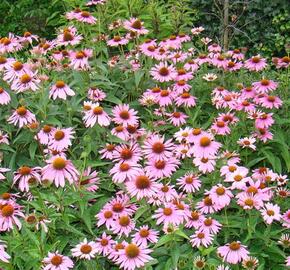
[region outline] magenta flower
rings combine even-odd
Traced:
[[[128,125],[134,126],[138,125],[138,119],[137,112],[134,110],[129,108],[129,105],[125,104],[121,105],[118,105],[114,107],[112,111],[113,115],[113,121],[117,124],[122,125],[125,127],[130,126]]]
[[[138,246],[142,246],[147,247],[148,243],[157,243],[158,241],[158,233],[156,230],[150,229],[148,225],[142,225],[133,236],[133,242],[137,244]]]
[[[172,65],[167,66],[169,65],[166,63],[162,63],[162,62],[157,65],[156,65],[151,69],[150,73],[154,80],[161,82],[166,82],[171,81],[175,79],[177,75],[176,69]]]
[[[10,202],[3,205],[1,205],[0,214],[0,231],[8,231],[12,230],[14,225],[16,225],[20,231],[22,225],[18,217],[24,217],[24,214],[20,211],[21,207],[16,203],[12,201],[10,201]]]
[[[25,125],[30,124],[37,121],[36,120],[35,115],[25,108],[27,107],[21,106],[19,107],[18,107],[8,119],[8,123],[13,124],[16,126],[17,126],[18,124],[19,128],[21,128]]]

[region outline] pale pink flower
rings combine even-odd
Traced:
[[[185,211],[186,217],[186,221],[187,221],[185,225],[186,228],[193,228],[197,229],[199,228],[201,223],[205,218],[201,213],[195,210],[191,211],[187,210]]]
[[[70,62],[69,66],[76,70],[86,70],[90,69],[89,60],[93,55],[93,50],[91,49],[84,49],[80,51],[70,51],[69,56],[70,54]]]
[[[271,203],[267,203],[263,206],[265,207],[260,210],[262,216],[264,220],[267,224],[271,224],[274,220],[279,221],[281,217],[280,212],[280,208],[277,204],[275,205]]]
[[[5,144],[9,145],[9,141],[8,134],[7,134],[0,130],[0,144]]]
[[[196,205],[196,209],[198,209],[202,214],[206,214],[211,213],[209,214],[219,211],[221,209],[220,205],[216,204],[209,196],[205,196],[202,201],[198,202]]]
[[[0,242],[0,261],[7,263],[9,263],[9,261],[11,258],[9,254],[5,251],[6,247],[6,243],[5,245],[1,240]]]
[[[64,81],[60,80],[59,80],[52,86],[49,93],[49,97],[55,100],[58,98],[65,100],[66,100],[67,96],[74,96],[75,94],[75,93]]]
[[[53,133],[55,130],[55,128],[51,126],[47,125],[44,125],[42,129],[37,133],[36,137],[39,141],[40,143],[44,145],[48,145],[48,144],[51,139],[53,135]]]
[[[31,72],[27,73],[22,74],[20,77],[15,78],[11,85],[11,89],[18,93],[24,92],[28,90],[36,91],[39,87],[40,82],[41,82],[39,78],[36,75],[36,71],[35,73]]]
[[[256,146],[255,145],[256,139],[253,137],[245,137],[240,139],[236,142],[243,148],[247,148],[251,149],[255,151],[256,150]]]
[[[175,112],[168,114],[169,118],[169,122],[171,123],[175,126],[180,126],[186,123],[186,119],[189,117],[187,115],[181,112],[175,111]]]
[[[111,121],[111,119],[107,113],[105,111],[103,107],[102,108],[98,102],[96,103],[90,103],[90,109],[86,108],[85,109],[83,119],[84,122],[86,127],[93,127],[96,123],[100,125],[101,126],[109,126]]]
[[[107,235],[104,231],[101,236],[102,237],[97,238],[95,244],[97,253],[102,255],[105,256],[109,255],[115,242],[110,235],[108,237]]]
[[[224,207],[229,205],[233,196],[232,192],[221,184],[216,184],[218,185],[213,186],[208,193],[205,193],[210,196],[210,198],[223,208]]]
[[[149,160],[147,163],[147,167],[146,165],[145,170],[148,175],[149,176],[153,178],[153,179],[164,178],[170,177],[176,170],[178,167],[180,163],[176,158],[173,157],[168,160]]]
[[[74,263],[73,262],[69,257],[62,255],[57,251],[54,253],[49,252],[47,257],[43,259],[42,263],[43,263],[42,269],[45,270],[68,270],[73,268],[74,267]]]
[[[27,107],[21,106],[19,107],[18,107],[8,119],[8,123],[13,124],[18,127],[21,128],[26,125],[37,121],[34,114],[29,111],[29,110],[25,108]]]
[[[96,243],[92,241],[88,242],[86,238],[84,240],[71,249],[72,255],[74,257],[76,257],[80,259],[90,260],[94,258],[97,252],[97,247]]]
[[[273,81],[274,80],[262,79],[261,81],[252,83],[253,87],[254,90],[258,93],[265,94],[271,91],[273,91],[277,89],[278,85],[279,84]]]
[[[107,159],[112,160],[116,154],[116,149],[115,151],[116,146],[113,144],[106,144],[106,146],[98,152],[102,155],[101,158],[102,159]]]
[[[258,210],[263,206],[263,202],[261,198],[258,194],[250,194],[242,192],[242,193],[236,195],[236,196],[238,199],[237,204],[238,202],[238,205],[242,206],[244,210],[249,210],[254,208]]]
[[[110,170],[110,174],[114,183],[122,183],[128,180],[131,180],[135,178],[136,176],[141,174],[142,172],[141,166],[139,164],[132,162],[120,162],[116,164],[115,164],[113,168]]]
[[[77,34],[77,30],[75,27],[71,26],[68,27],[62,30],[63,31],[58,34],[56,41],[59,46],[66,46],[70,45],[73,46],[79,44],[83,38],[82,36]]]
[[[88,167],[82,174],[79,179],[79,184],[84,187],[87,191],[92,192],[96,192],[99,188],[99,183],[100,179],[98,175],[98,172],[94,171],[91,167]]]
[[[213,171],[214,171],[216,163],[216,158],[214,156],[210,156],[206,158],[204,157],[197,157],[193,159],[193,164],[198,167],[198,170],[203,173],[209,173]]]
[[[115,147],[114,152],[114,156],[113,154],[114,161],[120,162],[129,162],[138,163],[141,158],[141,150],[139,146],[136,142],[132,142],[129,144],[122,144]]]
[[[64,128],[62,129],[56,129],[52,132],[52,136],[49,142],[49,147],[54,150],[58,151],[62,151],[66,149],[70,146],[72,145],[72,144],[71,140],[74,138],[73,134],[75,133],[73,129],[71,128]]]
[[[188,107],[190,108],[195,106],[196,104],[196,97],[195,97],[191,95],[189,94],[191,93],[185,92],[181,94],[176,97],[175,98],[175,104],[179,107],[183,106]]]
[[[191,238],[190,242],[193,247],[198,247],[202,246],[206,247],[206,248],[212,244],[213,239],[213,235],[211,234],[207,231],[202,231],[198,230],[189,238]]]
[[[59,156],[56,156],[47,161],[47,165],[42,169],[42,179],[46,179],[54,183],[56,187],[64,187],[65,185],[65,178],[71,184],[79,180],[79,173],[72,163],[71,161]]]
[[[200,138],[196,138],[194,141],[194,144],[192,148],[193,153],[195,157],[206,158],[208,158],[215,155],[220,147],[221,147],[221,144],[215,141],[214,142],[214,137],[209,133],[204,133]]]
[[[248,258],[249,253],[246,246],[242,245],[239,241],[236,241],[229,243],[224,246],[222,246],[218,247],[217,252],[223,259],[223,261],[227,262],[228,263],[236,264],[242,261],[243,260]]]
[[[0,88],[0,105],[6,105],[10,103],[11,99],[9,93],[5,91],[1,86]]]
[[[29,184],[32,183],[40,183],[41,181],[40,171],[41,169],[42,168],[38,167],[31,168],[27,166],[22,166],[16,171],[18,172],[14,172],[13,182],[13,186],[16,182],[20,182],[18,184],[18,188],[23,192],[28,192],[29,190]]]
[[[204,232],[208,232],[215,235],[216,234],[221,230],[222,225],[216,220],[210,217],[206,218],[204,218],[201,222],[199,226],[199,231]]]

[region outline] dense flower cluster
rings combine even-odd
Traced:
[[[279,83],[265,72],[271,63],[260,55],[248,57],[239,49],[227,51],[207,38],[200,38],[203,27],[192,28],[190,34],[173,35],[160,41],[142,37],[150,33],[144,22],[137,18],[116,21],[109,25],[110,36],[104,36],[98,40],[87,37],[83,29],[92,29],[99,22],[93,13],[78,8],[64,15],[70,24],[59,30],[54,40],[45,41],[28,32],[22,37],[10,34],[0,40],[0,68],[1,76],[0,101],[2,112],[6,116],[1,121],[0,143],[9,152],[20,137],[19,132],[28,131],[39,155],[33,162],[23,159],[16,163],[18,168],[0,168],[0,179],[7,189],[0,198],[0,230],[2,235],[10,235],[12,230],[24,230],[42,231],[50,238],[50,230],[55,231],[56,218],[61,214],[63,221],[75,235],[72,242],[49,244],[43,251],[48,255],[37,262],[46,270],[70,270],[83,261],[92,261],[101,257],[123,269],[132,270],[158,262],[157,248],[174,240],[173,235],[187,244],[187,252],[193,254],[199,251],[190,264],[202,270],[207,263],[205,256],[210,254],[215,269],[226,270],[237,264],[246,269],[257,269],[260,258],[257,250],[252,252],[250,242],[254,230],[249,223],[253,214],[263,228],[271,229],[270,224],[275,223],[282,232],[290,228],[290,209],[285,208],[284,201],[289,195],[287,175],[277,173],[269,165],[250,166],[247,159],[274,138],[275,113],[284,103],[278,95]],[[84,74],[93,80],[99,71],[95,43],[105,42],[108,50],[117,51],[123,54],[114,56],[107,60],[108,73],[119,69],[132,74],[143,70],[148,83],[136,101],[111,102],[109,97],[113,95],[105,87],[83,84],[81,88],[76,87],[69,74]],[[87,153],[85,143],[79,146],[84,131],[92,131],[98,139],[93,157]],[[73,119],[52,121],[50,116],[63,114],[63,105],[71,102],[75,109]],[[61,189],[75,197],[65,208],[57,192]],[[7,264],[11,258],[7,251],[7,244],[0,243],[0,261]],[[274,66],[283,70],[289,67],[289,57],[273,59]],[[227,214],[239,217],[239,226],[235,225],[236,233],[232,235],[225,233],[232,226]],[[203,105],[212,110],[210,119],[196,119]],[[279,244],[289,249],[290,235],[280,233]],[[79,211],[80,219],[69,225],[65,216]],[[79,224],[84,224],[88,227],[88,234],[82,237],[77,232]],[[244,223],[247,218],[248,237],[241,235],[238,228]],[[86,159],[94,159],[105,165],[98,169],[92,164],[86,163]],[[241,79],[235,74],[254,74],[252,82]],[[19,52],[29,49],[30,57],[26,60],[19,57]],[[211,90],[196,90],[196,79]],[[105,1],[88,1],[87,6],[106,5]],[[207,49],[199,52],[196,46],[199,42]],[[129,44],[134,48],[124,54],[124,48]],[[81,158],[77,157],[77,146],[83,150]],[[103,196],[107,199],[100,205],[97,198]],[[235,78],[235,84],[227,83],[227,78]],[[52,195],[40,195],[48,189]],[[286,265],[290,265],[285,255]],[[51,209],[56,212],[50,216]]]

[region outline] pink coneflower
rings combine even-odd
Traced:
[[[27,193],[29,190],[29,185],[33,183],[39,183],[41,182],[40,171],[41,168],[39,167],[31,168],[27,166],[21,166],[14,174],[13,181],[13,185],[17,182],[19,181],[18,186],[18,187],[22,192],[26,191]]]
[[[147,163],[147,167],[146,165],[145,170],[148,175],[154,179],[169,177],[175,172],[178,167],[179,163],[180,163],[177,159],[172,157],[171,159],[167,160],[149,160]]]
[[[253,137],[246,137],[242,138],[237,141],[238,145],[239,145],[243,148],[247,148],[251,149],[255,151],[256,150],[256,146],[255,145],[256,139]]]
[[[197,138],[194,140],[194,144],[192,149],[193,151],[194,156],[204,158],[208,158],[211,156],[215,156],[215,155],[220,147],[221,147],[221,144],[215,141],[214,140],[213,136],[209,133],[204,133],[200,138]]]
[[[248,98],[248,99],[250,98],[254,98],[256,95],[257,94],[253,87],[249,86],[251,87],[246,87],[242,89],[241,90],[241,97]]]
[[[218,247],[217,251],[219,255],[224,259],[222,260],[228,263],[236,264],[242,261],[243,260],[248,258],[249,253],[246,248],[248,248],[247,247],[243,245],[238,241],[234,241],[234,242],[229,243],[224,246],[222,246]]]
[[[266,142],[273,139],[273,134],[267,129],[263,129],[259,128],[253,135],[254,136],[261,140],[261,141],[265,143]]]
[[[175,156],[179,159],[184,159],[188,157],[192,157],[191,146],[189,144],[183,143],[181,144],[176,146],[174,153]]]
[[[271,203],[266,203],[264,206],[264,208],[260,210],[261,213],[264,220],[267,224],[270,224],[275,220],[279,221],[281,216],[280,213],[280,207]]]
[[[274,82],[273,80],[263,79],[261,81],[257,82],[255,82],[252,84],[255,91],[258,93],[264,94],[269,92],[272,91],[276,90],[278,86],[278,83]]]
[[[8,172],[11,170],[7,168],[0,168],[0,181],[4,180],[5,179],[7,178],[2,174]]]
[[[242,193],[236,195],[236,196],[238,199],[237,204],[238,202],[238,205],[242,206],[244,210],[249,210],[254,208],[258,210],[263,206],[263,202],[261,198],[258,194],[246,193],[242,192]]]
[[[157,209],[152,217],[155,219],[157,219],[156,224],[158,225],[162,223],[164,225],[172,224],[173,225],[178,225],[182,223],[183,221],[183,211],[178,209],[174,204],[168,203],[162,207]]]
[[[81,22],[83,22],[89,24],[96,24],[97,19],[93,16],[89,13],[91,12],[86,11],[83,11],[76,13],[75,19]]]
[[[217,67],[220,68],[226,69],[227,65],[229,61],[222,55],[221,54],[219,55],[218,56],[211,59],[211,61],[212,65]]]
[[[22,39],[20,39],[22,43],[28,43],[32,44],[34,40],[35,41],[38,41],[39,37],[38,36],[31,33],[27,31],[25,33],[24,31],[23,37],[20,38]]]
[[[210,217],[206,218],[204,218],[201,222],[199,227],[199,231],[204,232],[208,232],[215,235],[216,234],[221,230],[222,225],[216,220]]]
[[[158,135],[150,135],[145,141],[143,147],[143,152],[147,159],[150,160],[167,160],[172,157],[172,151],[173,151],[175,147],[171,140],[172,139],[165,141],[164,135],[162,138]]]
[[[114,152],[114,160],[120,162],[132,162],[137,163],[141,158],[141,150],[139,146],[136,142],[133,142],[129,144],[122,144],[115,147]]]
[[[184,62],[188,56],[189,55],[185,52],[180,51],[176,51],[168,55],[168,59],[172,61],[175,65],[176,64],[180,62]],[[189,80],[193,78],[192,72],[186,72],[186,70],[182,69],[181,68],[182,72],[181,70],[180,74],[178,70],[178,75],[176,78],[176,80],[183,80],[181,79]],[[177,45],[176,47],[180,47],[181,45],[179,41],[176,41],[178,42],[173,43]],[[176,45],[172,45],[174,46]]]
[[[138,246],[142,246],[146,247],[148,244],[149,243],[157,243],[158,241],[158,232],[152,229],[150,229],[148,225],[144,225],[140,227],[134,235],[133,233],[133,242],[135,242]]]
[[[97,238],[96,241],[95,246],[96,244],[96,250],[98,254],[103,254],[101,255],[106,256],[110,253],[115,242],[112,238],[111,236],[107,236],[105,232],[104,231],[100,238]]]
[[[60,187],[58,186],[64,187],[65,185],[65,179],[67,179],[70,184],[72,184],[77,181],[78,181],[79,177],[79,173],[74,166],[71,161],[59,156],[56,156],[46,162],[48,163],[42,170],[42,179],[46,179],[54,183],[56,187]]]
[[[139,174],[131,180],[127,182],[126,183],[126,188],[131,197],[136,197],[138,201],[139,200],[145,197],[145,198],[149,198],[156,195],[158,193],[158,189],[160,185],[161,184],[156,183],[149,175],[143,172]]]
[[[116,47],[120,45],[125,45],[129,43],[129,40],[128,39],[117,35],[118,36],[114,36],[113,39],[111,39],[107,41],[107,45],[112,47]]]
[[[99,227],[105,224],[106,228],[109,229],[111,228],[115,221],[115,218],[116,216],[113,211],[112,211],[108,209],[104,208],[95,216],[98,220],[97,225]]]
[[[187,81],[183,80],[177,80],[175,84],[173,86],[173,91],[177,92],[178,94],[182,94],[184,92],[189,92],[192,87],[192,86],[185,82]]]
[[[18,77],[12,82],[11,87],[12,90],[16,91],[16,93],[19,93],[24,92],[28,90],[36,91],[39,87],[40,80],[36,75],[36,73],[30,72],[29,73],[25,73]]]
[[[174,186],[173,185],[163,184],[159,186],[158,196],[158,200],[159,200],[164,203],[165,202],[173,202],[175,199],[175,202],[177,197],[178,199],[178,194],[174,188]],[[182,204],[178,205],[181,206],[181,205]]]
[[[177,185],[179,185],[181,189],[187,193],[193,193],[199,190],[201,186],[201,182],[198,176],[199,175],[197,175],[193,173],[189,172],[180,178],[175,181],[177,181]]]
[[[193,228],[198,229],[201,223],[205,218],[201,213],[195,210],[191,211],[187,210],[185,211],[186,217],[186,221],[187,221],[185,225],[186,228]]]
[[[139,176],[141,172],[142,174],[142,170],[140,165],[133,162],[120,162],[114,165],[114,166],[110,171],[110,175],[112,175],[112,179],[114,183],[122,183],[126,181],[126,180],[130,180],[134,179],[138,174]]]
[[[21,106],[19,107],[18,107],[8,119],[8,123],[13,124],[16,126],[18,125],[19,128],[21,128],[25,125],[30,124],[36,121],[35,115],[25,108],[27,107]]]
[[[119,125],[115,127],[111,130],[111,134],[121,139],[121,140],[128,141],[128,140],[130,137],[129,133],[126,128],[121,125]]]
[[[31,68],[28,64],[20,62],[21,61],[15,61],[11,63],[11,66],[6,69],[3,78],[4,81],[11,82],[16,79],[20,77],[24,74],[29,73],[27,74],[31,73]]]
[[[272,116],[274,114],[272,113],[264,113],[260,115],[255,119],[255,127],[258,128],[262,129],[265,128],[267,129],[268,128],[274,124],[274,120]]]
[[[124,214],[125,215],[121,215],[112,225],[111,229],[114,234],[118,234],[118,237],[120,237],[124,234],[127,238],[128,237],[131,231],[135,228],[135,224],[134,222],[128,215]]]
[[[4,134],[0,129],[0,144],[5,144],[9,145],[9,141],[8,136],[5,132]]]
[[[15,60],[14,58],[7,58],[1,55],[0,56],[0,71],[4,71],[5,70],[10,69],[12,64]]]
[[[137,111],[133,110],[135,109],[130,109],[128,104],[124,104],[122,105],[118,105],[113,108],[112,112],[114,117],[113,116],[113,120],[116,124],[120,124],[126,127],[129,125],[134,126],[138,125],[138,120]]]
[[[222,265],[218,265],[216,269],[217,270],[231,270],[229,266]]]
[[[80,259],[90,260],[94,258],[95,258],[95,254],[97,253],[97,247],[96,243],[92,241],[88,242],[86,238],[83,241],[78,244],[72,249],[71,248],[72,256],[75,257],[76,257]]]
[[[213,213],[219,211],[221,209],[220,206],[215,203],[210,197],[211,196],[205,196],[202,201],[201,201],[196,204],[196,208],[203,214]]]
[[[131,18],[128,20],[126,20],[123,22],[123,26],[126,30],[134,32],[138,34],[139,35],[145,35],[149,32],[143,25],[144,23],[140,20],[136,18]]]
[[[19,217],[20,217],[24,218],[24,214],[21,211],[21,206],[16,203],[12,201],[11,201],[4,204],[1,204],[0,211],[0,231],[8,231],[12,230],[14,225],[16,225],[20,231],[22,225],[19,219]]]
[[[234,71],[240,70],[242,68],[243,64],[240,62],[228,61],[226,65],[225,69],[231,72]]]
[[[270,95],[265,95],[259,100],[259,104],[264,107],[270,109],[276,108],[277,109],[281,107],[282,105],[282,101],[279,97]]]
[[[99,184],[100,179],[98,175],[98,172],[94,171],[93,171],[91,167],[88,167],[82,174],[79,179],[79,185],[84,187],[87,191],[92,192],[96,192],[99,188],[98,184]]]
[[[213,240],[213,236],[207,231],[202,231],[198,230],[189,238],[191,238],[190,243],[191,243],[193,247],[197,247],[203,246],[207,248],[207,247],[211,245]]]
[[[211,156],[207,158],[203,157],[197,157],[193,159],[193,164],[198,167],[198,170],[203,173],[209,173],[213,171],[214,171],[216,163],[216,157],[212,156]]]
[[[82,36],[77,34],[77,29],[75,28],[76,27],[70,26],[66,28],[62,30],[62,31],[57,37],[56,41],[59,46],[66,46],[70,45],[73,46],[79,44],[83,38]]]
[[[6,243],[5,245],[1,240],[0,242],[0,261],[7,263],[9,263],[10,258],[11,258],[9,254],[5,251],[6,247]]]
[[[170,123],[171,123],[175,126],[180,126],[186,123],[186,119],[189,117],[187,115],[181,112],[175,111],[175,112],[168,114]]]
[[[205,30],[204,27],[200,26],[201,27],[195,27],[191,29],[191,33],[194,35],[198,35],[203,31]]]
[[[1,87],[0,88],[0,105],[6,105],[10,103],[11,99],[9,94]]]
[[[72,144],[71,140],[74,138],[73,134],[75,133],[73,129],[71,128],[65,128],[61,129],[56,129],[53,131],[51,139],[49,143],[49,147],[52,149],[60,152],[72,145]]]
[[[120,265],[120,267],[125,269],[126,270],[134,270],[137,268],[143,267],[146,263],[153,259],[152,257],[148,255],[152,252],[151,250],[146,248],[145,246],[143,247],[137,245],[137,244],[133,243],[129,243],[122,249],[118,249],[118,258],[116,259],[116,263]]]
[[[57,251],[55,253],[51,253],[51,252],[48,253],[48,257],[44,258],[42,262],[44,264],[42,267],[43,270],[68,270],[73,268],[74,267],[74,263],[73,262],[69,257],[62,255]]]
[[[10,32],[8,37],[4,37],[0,39],[0,54],[10,53],[18,51],[23,47],[19,39],[13,34],[11,33]]]
[[[260,71],[264,69],[267,65],[266,60],[265,58],[261,58],[260,55],[256,55],[258,56],[253,56],[253,57],[245,61],[244,66],[247,69],[251,71]]]
[[[282,218],[282,225],[287,228],[290,228],[290,209],[289,209],[282,215],[281,220]]]
[[[232,184],[231,188],[234,189],[243,189],[246,185],[246,184],[250,179],[251,178],[247,177],[248,171],[248,169],[244,167],[238,167],[232,166],[228,169],[233,170],[226,174],[226,179],[223,181],[228,182],[232,182]]]
[[[76,70],[86,70],[90,69],[89,60],[93,55],[93,50],[91,49],[84,49],[80,51],[70,51],[69,56],[70,54],[70,62],[69,66]]]
[[[150,72],[150,73],[154,80],[156,80],[160,82],[167,82],[175,79],[177,75],[176,69],[175,69],[173,65],[168,65],[166,62],[164,63],[161,62],[153,67]]]
[[[174,137],[178,142],[183,143],[189,143],[189,137],[192,132],[192,129],[188,127],[184,127],[186,128],[180,128],[178,132],[175,132]]]
[[[105,148],[102,149],[98,152],[102,155],[101,158],[103,159],[107,159],[112,160],[116,154],[116,145],[112,144],[106,144]]]
[[[85,112],[84,110],[84,115],[83,119],[86,127],[92,127],[97,123],[101,126],[106,126],[110,125],[111,119],[107,113],[105,111],[100,105],[98,102],[96,103],[90,103],[90,108],[88,108],[84,106]]]
[[[75,92],[64,82],[65,81],[59,80],[52,86],[49,93],[49,97],[53,99],[54,100],[58,98],[65,100],[66,100],[67,96],[74,96],[75,94]]]
[[[213,186],[207,194],[208,195],[209,195],[212,200],[222,208],[229,205],[233,196],[232,192],[221,184],[216,184],[218,185]]]
[[[190,107],[194,107],[196,104],[196,97],[195,97],[191,95],[189,94],[191,93],[185,92],[181,94],[176,97],[175,98],[175,104],[180,107],[181,106]]]
[[[231,133],[231,131],[227,123],[223,121],[219,121],[217,120],[212,124],[211,128],[212,132],[213,132],[218,135],[227,135]]]
[[[160,107],[164,107],[172,104],[174,99],[176,95],[176,93],[168,88],[169,89],[164,89],[157,93],[155,97],[156,97],[156,102]]]
[[[95,87],[90,87],[88,91],[88,98],[93,101],[101,101],[105,99],[106,97],[106,93],[100,89]]]
[[[42,129],[37,133],[36,137],[39,141],[40,143],[44,145],[48,145],[49,142],[53,135],[53,133],[55,129],[55,128],[49,125],[44,125]]]

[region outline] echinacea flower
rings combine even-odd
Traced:
[[[86,110],[85,110],[83,119],[85,123],[86,127],[92,127],[97,123],[101,126],[107,126],[110,124],[111,120],[111,119],[107,113],[105,111],[103,107],[101,107],[99,103],[91,103],[90,105],[90,109]]]
[[[9,263],[10,258],[11,258],[9,254],[5,251],[6,247],[6,244],[1,241],[0,242],[0,261],[4,262],[5,263]]]
[[[144,35],[148,33],[149,32],[143,25],[144,23],[140,20],[136,18],[130,18],[130,20],[126,20],[123,22],[123,26],[126,30],[135,32],[139,35]]]
[[[35,115],[29,111],[26,107],[22,106],[19,106],[8,119],[8,123],[13,124],[16,126],[18,125],[19,128],[21,128],[25,125],[30,124],[36,121]]]
[[[162,62],[157,65],[156,65],[151,69],[150,73],[154,80],[161,82],[167,82],[173,80],[174,80],[177,75],[176,69],[172,66],[174,65],[169,65],[166,63],[162,63]]]
[[[28,192],[29,190],[29,184],[33,182],[33,183],[36,182],[40,183],[41,182],[40,171],[41,168],[39,167],[31,168],[27,166],[23,166],[19,168],[17,172],[14,173],[13,182],[14,185],[16,182],[20,182],[18,184],[19,189],[23,192],[25,191]]]
[[[115,47],[122,45],[124,45],[128,44],[129,40],[123,37],[116,35],[118,36],[114,36],[113,39],[107,41],[108,46]]]
[[[162,207],[157,209],[152,217],[155,219],[157,219],[156,224],[158,225],[162,223],[162,224],[166,225],[170,224],[174,225],[178,225],[182,223],[183,221],[183,215],[182,211],[177,208],[174,204],[167,203]]]
[[[0,213],[0,231],[10,231],[12,230],[14,225],[16,225],[20,231],[22,225],[19,219],[19,217],[24,217],[24,215],[21,211],[21,206],[16,203],[12,201],[10,201],[6,203],[2,205],[1,204]]]
[[[180,186],[181,189],[187,193],[193,193],[199,190],[201,186],[201,182],[199,178],[196,174],[188,172],[183,176],[181,178],[177,179],[177,185]]]
[[[266,203],[264,206],[264,208],[260,210],[261,213],[264,220],[267,224],[271,224],[274,220],[279,221],[281,217],[280,212],[280,207],[271,203]]]
[[[52,132],[52,136],[48,144],[51,149],[58,151],[62,151],[72,145],[72,144],[71,140],[74,138],[73,134],[75,133],[73,129],[71,128],[65,128],[61,129],[56,129]]]
[[[97,19],[93,16],[89,13],[91,12],[86,11],[82,11],[77,13],[76,12],[75,19],[81,22],[83,22],[89,24],[96,24]]]
[[[43,263],[42,269],[45,270],[68,270],[73,268],[74,267],[74,263],[73,262],[69,257],[62,255],[57,251],[54,253],[49,252],[47,257],[43,259],[42,263]]]
[[[1,87],[0,88],[0,105],[6,105],[10,103],[11,99],[9,94]]]
[[[255,145],[256,139],[253,137],[245,137],[240,139],[236,142],[243,148],[247,148],[251,149],[255,151],[256,150],[256,146]]]
[[[264,69],[267,65],[266,59],[265,58],[261,58],[260,55],[257,55],[245,61],[244,66],[247,69],[251,71],[260,71]]]
[[[116,263],[120,265],[120,267],[125,269],[126,270],[134,270],[141,267],[145,266],[147,262],[148,262],[153,259],[150,255],[149,255],[152,251],[146,247],[141,247],[134,243],[128,243],[123,249],[119,249],[118,252],[118,258],[116,259]]]
[[[124,104],[122,105],[118,105],[114,107],[112,111],[113,115],[114,116],[112,120],[117,124],[120,124],[126,127],[129,125],[136,126],[134,125],[138,125],[138,118],[137,113],[134,109],[130,109],[128,104]]]
[[[193,247],[198,247],[203,246],[207,248],[208,246],[212,244],[213,239],[213,235],[211,234],[207,231],[202,231],[198,230],[189,238],[191,238],[190,242]]]
[[[55,100],[58,98],[65,100],[66,100],[67,96],[74,96],[75,94],[75,93],[64,81],[60,80],[59,80],[52,86],[49,93],[49,97]]]
[[[158,239],[158,233],[157,231],[150,228],[149,227],[148,225],[142,225],[133,236],[133,241],[138,245],[147,247],[146,246],[150,243],[157,243]]]
[[[71,248],[72,256],[75,257],[82,259],[89,260],[94,259],[97,252],[97,247],[96,243],[92,241],[88,242],[89,241],[85,238],[83,241],[78,244],[72,249]]]
[[[112,251],[112,247],[115,243],[115,242],[110,235],[106,236],[108,235],[104,232],[103,233],[100,237],[96,239],[96,249],[98,254],[102,254],[103,256],[107,256]]]
[[[65,185],[65,178],[71,184],[79,180],[78,179],[79,173],[74,166],[71,161],[59,156],[57,156],[47,161],[47,165],[42,169],[42,179],[46,179],[54,183],[56,187],[64,187]]]
[[[217,251],[219,255],[223,258],[223,261],[233,264],[236,264],[248,258],[249,253],[246,246],[242,245],[239,241],[236,241],[229,243],[224,246],[222,246],[218,247]]]

